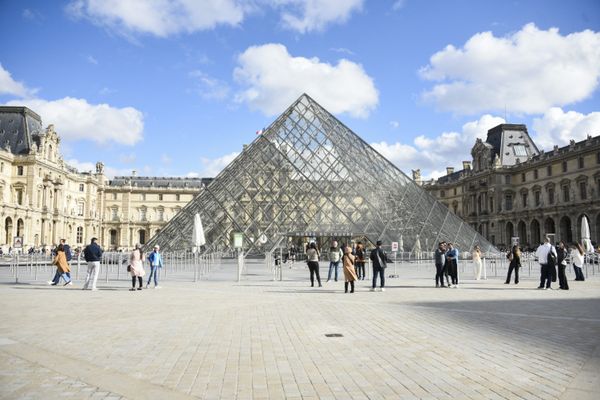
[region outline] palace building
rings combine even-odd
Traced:
[[[553,234],[556,241],[572,242],[581,240],[581,222],[584,215],[589,221],[592,243],[600,243],[600,136],[589,136],[581,142],[571,141],[569,145],[562,147],[556,146],[550,151],[540,150],[530,137],[525,125],[502,124],[489,130],[485,141],[477,139],[471,151],[472,161],[464,161],[462,170],[456,171],[448,166],[446,175],[436,180],[424,182],[420,178],[420,170],[413,171],[413,179],[494,244],[499,247],[508,247],[516,237],[523,248],[534,248],[542,242],[544,234]]]
[[[136,243],[144,243],[209,183],[211,179],[185,178],[137,177],[134,172],[131,177],[117,177],[111,180],[104,173],[104,167],[101,162],[97,162],[95,172],[80,172],[66,164],[60,154],[60,139],[52,124],[44,129],[39,115],[25,107],[0,107],[0,244],[6,252],[9,247],[24,248],[56,245],[62,237],[75,248],[88,243],[91,237],[97,237],[104,249],[129,249]]]

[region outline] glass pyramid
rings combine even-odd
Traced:
[[[433,251],[441,240],[456,243],[460,251],[469,251],[478,243],[484,252],[496,249],[488,241],[424,190],[305,93],[267,128],[202,191],[171,220],[147,245],[159,244],[162,250],[191,250],[195,213],[200,214],[206,238],[206,247],[211,250],[231,249],[233,232],[244,233],[244,248],[248,254],[263,253],[281,245],[285,246],[295,238],[339,238],[358,239],[373,243],[380,239],[388,246],[393,242],[399,242],[402,252]]]

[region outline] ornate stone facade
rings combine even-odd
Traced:
[[[422,182],[423,187],[429,191],[493,243],[500,247],[510,246],[512,237],[518,237],[521,245],[526,248],[535,248],[546,234],[555,234],[555,240],[563,240],[567,242],[579,241],[581,237],[581,222],[583,215],[587,216],[590,223],[591,239],[597,245],[600,240],[600,136],[592,137],[577,143],[573,141],[566,147],[555,146],[551,152],[540,151],[532,141],[524,125],[502,124],[490,130],[485,142],[478,138],[472,149],[472,162],[464,161],[462,170],[455,172],[451,168],[447,169],[448,174],[434,181]]]
[[[60,139],[52,124],[43,130],[40,116],[25,107],[0,107],[0,246],[6,251],[18,239],[23,248],[49,246],[57,243],[64,237],[74,248],[88,243],[91,237],[98,237],[103,247],[109,249],[130,249],[136,242],[145,242],[196,195],[211,180],[196,178],[157,178],[132,176],[109,179],[104,175],[104,166],[101,162],[97,163],[95,172],[79,172],[65,163],[60,154]]]

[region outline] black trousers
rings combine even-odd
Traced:
[[[449,271],[451,279],[452,279],[452,284],[457,285],[458,283],[458,273],[457,260],[453,259],[449,261],[449,267],[450,271]]]
[[[513,271],[514,269],[515,277],[515,284],[518,284],[519,282],[519,266],[511,263],[509,266],[507,277],[505,283],[510,283],[511,277]]]
[[[573,268],[575,273],[576,278],[574,279],[577,281],[584,281],[585,279],[582,269],[582,268],[577,266],[573,264]]]
[[[550,266],[546,264],[541,264],[541,272],[540,283],[539,287],[542,288],[544,287],[549,288],[551,287],[552,278],[552,274],[551,270],[556,268],[553,267],[555,266]]]
[[[373,272],[372,287],[373,289],[376,287],[377,277],[379,273],[380,279],[380,287],[384,289],[385,283],[385,268],[373,267]]]
[[[566,265],[560,264],[558,266],[558,273],[559,287],[564,290],[568,290],[569,288],[566,275]]]
[[[136,278],[138,279],[139,284],[139,288],[142,288],[142,285],[143,281],[141,276],[135,277],[137,276],[133,276],[132,279],[132,288],[135,288]]]
[[[365,277],[365,263],[363,262],[358,261],[355,263],[355,267],[358,279],[364,279]]]
[[[444,265],[442,264],[437,264],[435,265],[436,269],[436,273],[435,277],[436,285],[444,286],[444,277],[443,279],[444,273],[443,275],[444,269]]]
[[[319,270],[319,263],[316,261],[308,261],[308,266],[310,273],[311,286],[314,286],[314,279],[316,273],[316,275],[317,281],[319,286],[321,286],[321,282]]]

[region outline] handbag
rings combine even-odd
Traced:
[[[131,272],[131,265],[128,265],[127,268],[127,272]]]

